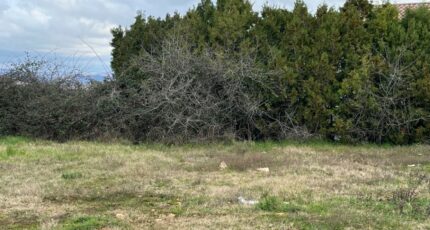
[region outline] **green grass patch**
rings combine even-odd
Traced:
[[[31,141],[30,140],[30,139],[25,137],[13,136],[3,136],[5,137],[0,137],[0,145],[12,145],[25,144]]]
[[[372,229],[376,226],[383,226],[388,229],[400,228],[405,229],[409,220],[416,219],[411,215],[400,215],[396,210],[396,206],[387,201],[365,201],[354,198],[334,198],[317,201],[310,200],[303,203],[300,201],[293,201],[293,205],[288,206],[278,197],[269,196],[262,199],[257,207],[269,213],[262,218],[267,218],[273,223],[294,223],[294,226],[299,226],[299,229],[362,229]],[[286,215],[279,215],[282,213],[286,213]]]
[[[7,146],[5,150],[1,153],[0,154],[0,159],[7,159],[13,157],[25,155],[25,151],[22,150],[12,146]]]
[[[125,227],[127,226],[116,219],[112,217],[104,216],[77,216],[64,222],[59,229],[66,230],[89,230],[105,228],[111,227],[121,227],[121,229],[127,228]]]
[[[260,200],[256,207],[261,210],[271,212],[297,212],[301,210],[302,209],[298,206],[289,202],[284,202],[283,200],[276,196],[271,196],[267,195],[260,199]]]
[[[78,179],[83,177],[83,174],[79,172],[64,172],[61,176],[63,179],[68,180],[73,180]]]

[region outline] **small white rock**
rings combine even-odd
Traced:
[[[227,165],[224,161],[222,161],[219,166],[220,169],[223,170],[227,169],[228,166]]]
[[[257,171],[267,173],[271,172],[270,171],[270,169],[266,167],[267,168],[257,168]]]
[[[410,164],[412,165],[408,165],[408,167],[415,167],[417,165],[414,164]]]
[[[238,196],[238,200],[240,204],[245,205],[254,205],[258,204],[258,201],[254,200],[247,200],[244,198],[240,196],[239,198]]]

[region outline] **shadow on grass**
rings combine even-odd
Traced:
[[[47,195],[42,199],[46,202],[61,203],[61,204],[68,203],[75,205],[83,206],[86,211],[92,213],[97,213],[115,209],[118,208],[134,208],[144,210],[158,209],[158,211],[168,213],[173,208],[180,199],[177,197],[169,194],[155,193],[150,192],[136,193],[124,191],[109,192],[95,191],[89,194],[81,194],[78,192],[66,195],[61,195],[55,194]]]

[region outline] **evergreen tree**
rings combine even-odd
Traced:
[[[340,31],[339,30],[339,14],[333,9],[329,9],[324,4],[318,8],[315,18],[314,27],[310,34],[312,38],[311,52],[306,63],[309,76],[304,82],[304,90],[306,93],[306,101],[304,113],[306,123],[309,124],[313,131],[326,135],[330,134],[330,128],[332,125],[334,113],[334,109],[338,102],[337,92],[339,85],[337,78],[338,64],[342,56]]]
[[[240,50],[242,45],[249,39],[250,32],[253,28],[258,18],[257,14],[252,10],[252,6],[250,2],[246,0],[218,0],[216,6],[216,10],[214,13],[214,21],[212,26],[209,31],[210,37],[210,41],[213,47],[222,52],[226,51],[231,52],[236,52]],[[247,48],[249,48],[251,44],[247,43]]]
[[[181,25],[181,29],[183,30],[183,34],[187,34],[191,41],[198,50],[201,50],[210,46],[210,29],[214,26],[215,12],[216,8],[215,7],[211,0],[202,0],[195,9],[189,10],[185,16],[183,21]]]
[[[266,73],[264,78],[246,84],[256,98],[262,98],[263,116],[256,118],[253,130],[247,129],[247,136],[263,138],[278,138],[287,136],[289,132],[314,134],[347,141],[361,141],[405,143],[428,139],[430,135],[430,11],[425,8],[407,11],[406,16],[400,19],[396,8],[389,4],[374,8],[367,0],[349,0],[338,10],[322,5],[311,15],[303,1],[297,1],[292,11],[285,9],[264,6],[260,15],[253,11],[251,2],[244,0],[219,0],[215,3],[209,0],[201,0],[198,5],[183,16],[176,14],[162,19],[137,15],[134,23],[128,30],[120,27],[112,29],[112,65],[116,78],[127,87],[151,76],[138,68],[146,63],[133,63],[141,55],[152,55],[156,60],[161,59],[161,48],[168,38],[181,37],[174,42],[188,44],[184,48],[197,57],[208,54],[240,62],[251,62]],[[237,128],[247,126],[239,122]],[[238,120],[250,122],[244,118]],[[217,89],[224,88],[220,84]]]

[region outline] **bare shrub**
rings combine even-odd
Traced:
[[[420,203],[416,202],[420,193],[420,187],[426,184],[428,185],[429,181],[428,176],[422,173],[411,173],[409,176],[408,186],[404,188],[400,188],[394,191],[391,199],[396,205],[401,215],[406,212],[406,208],[408,207],[412,208],[412,211],[416,211],[420,209]],[[427,212],[427,210],[424,211]]]
[[[271,91],[270,78],[279,78],[279,72],[265,70],[259,66],[254,54],[240,52],[228,54],[207,49],[196,51],[184,36],[173,33],[162,42],[162,50],[156,54],[143,52],[132,59],[128,69],[120,76],[100,82],[83,82],[81,72],[77,69],[68,69],[58,63],[30,58],[24,62],[13,66],[0,76],[0,135],[21,135],[63,141],[74,139],[98,139],[102,140],[127,139],[137,143],[141,141],[150,141],[176,143],[211,140],[254,139],[279,139],[295,137],[304,138],[309,136],[307,130],[301,128],[293,118],[294,114],[282,110],[280,116],[271,110],[265,94]]]
[[[133,119],[132,126],[141,132],[135,132],[135,139],[143,139],[180,142],[192,139],[212,139],[232,135],[237,138],[253,139],[258,131],[258,123],[264,114],[262,108],[263,100],[256,91],[270,74],[257,67],[251,54],[242,54],[234,56],[219,55],[208,50],[203,50],[198,54],[194,53],[184,38],[173,36],[164,41],[160,55],[155,55],[144,52],[134,59],[129,71],[134,75],[126,78],[122,75],[121,79],[132,79],[139,75],[140,80],[135,83],[135,87],[127,89],[131,99],[128,103],[133,103],[134,111],[130,115]]]
[[[86,106],[86,91],[85,86],[80,80],[80,72],[76,69],[66,68],[60,64],[37,58],[28,57],[23,63],[14,64],[4,73],[0,77],[0,105],[2,109],[0,111],[0,134],[13,135],[25,135],[51,139],[67,140],[77,133],[82,133],[81,127],[86,125],[83,123],[86,110],[82,108]]]

